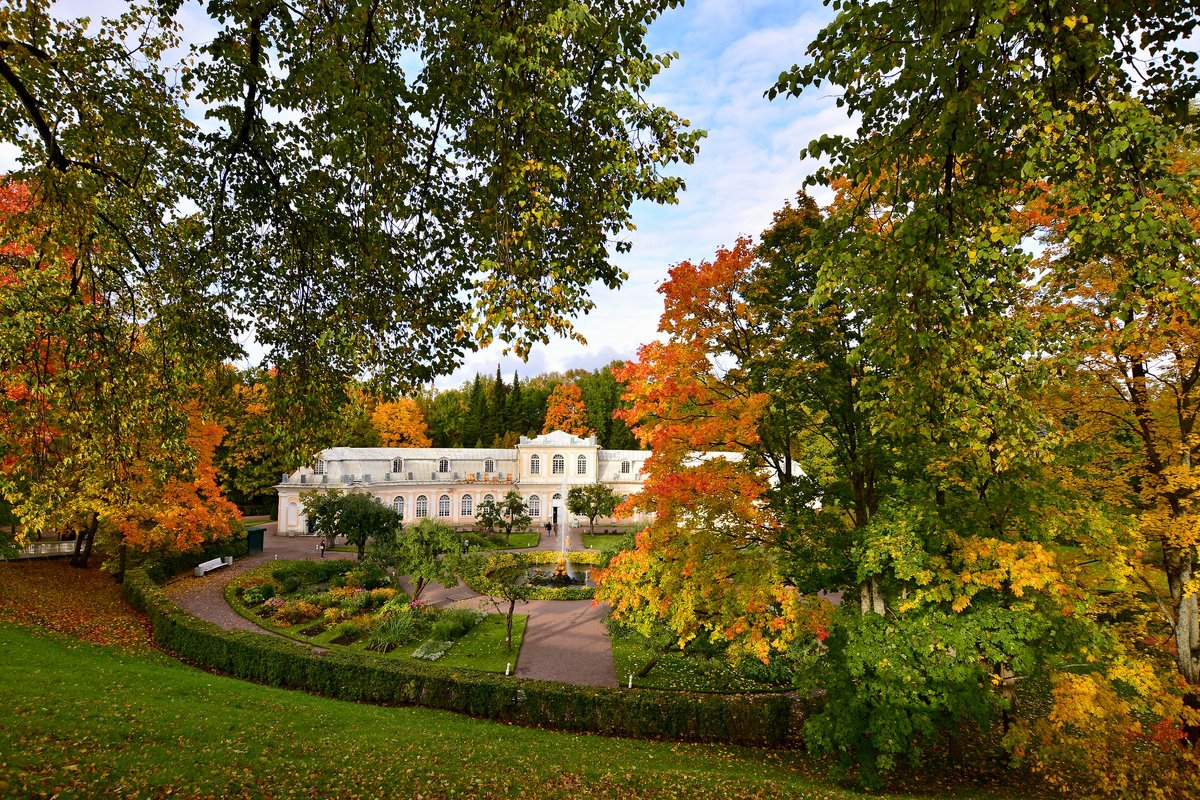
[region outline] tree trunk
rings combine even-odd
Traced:
[[[516,598],[509,599],[509,605],[506,617],[506,636],[505,643],[507,651],[511,652],[512,648],[511,642],[512,636],[512,628],[514,612],[515,612]]]
[[[886,608],[882,588],[878,577],[872,577],[860,585],[860,597],[861,611],[863,615],[873,613],[881,616],[885,614]]]
[[[127,563],[127,544],[123,541],[120,546],[119,551],[119,556],[118,571],[115,577],[119,584],[123,584]]]
[[[634,676],[638,678],[643,678],[647,676],[667,652],[671,649],[672,645],[668,644],[652,657]]]
[[[415,586],[414,593],[409,602],[416,602],[427,584],[424,578],[418,578]]]
[[[1179,569],[1177,581],[1181,588],[1176,614],[1175,633],[1178,667],[1186,682],[1193,687],[1200,687],[1200,600],[1195,593],[1183,594],[1194,576],[1194,559],[1192,553],[1186,552],[1179,560]]]
[[[90,521],[83,531],[77,533],[75,545],[75,551],[70,561],[71,565],[81,568],[87,568],[93,547],[95,535],[98,529],[99,520],[98,515],[93,514]]]

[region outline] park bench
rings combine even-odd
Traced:
[[[194,571],[195,576],[200,577],[215,569],[232,564],[233,560],[232,556],[227,556],[210,560],[202,563],[197,566]]]

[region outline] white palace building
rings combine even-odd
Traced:
[[[521,493],[536,527],[566,520],[566,492],[570,487],[602,482],[624,497],[642,489],[644,464],[651,451],[600,449],[595,437],[582,438],[558,430],[530,439],[522,436],[516,448],[329,448],[320,454],[313,468],[302,468],[289,475],[277,486],[279,533],[284,534],[306,533],[307,525],[301,494],[315,490],[335,489],[367,493],[395,509],[405,521],[431,517],[460,528],[473,525],[477,505],[488,498],[498,502],[512,489]],[[641,521],[640,513],[629,522]]]

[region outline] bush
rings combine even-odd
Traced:
[[[300,689],[344,700],[437,708],[510,723],[577,732],[591,732],[640,738],[656,738],[776,746],[795,742],[804,717],[816,707],[811,701],[796,702],[787,695],[725,696],[581,686],[457,670],[345,651],[315,653],[282,639],[245,631],[226,631],[182,612],[140,569],[128,571],[121,590],[129,603],[149,617],[156,643],[183,659],[216,671],[274,686]]]
[[[445,611],[438,615],[430,630],[430,638],[443,641],[452,641],[460,638],[481,622],[485,615],[479,612],[468,609],[453,609]]]
[[[404,612],[394,612],[380,617],[376,625],[372,630],[367,647],[371,650],[385,653],[414,640],[423,635],[425,626],[420,616]]]
[[[241,598],[246,605],[258,605],[275,596],[275,586],[270,583],[266,583],[246,588],[243,592]]]
[[[342,638],[346,640],[357,640],[370,633],[375,625],[375,619],[369,615],[358,615],[340,622],[333,629],[334,638]]]
[[[354,563],[343,560],[326,560],[322,561],[302,561],[288,562],[278,567],[272,571],[272,577],[276,582],[295,581],[296,587],[329,583],[342,576],[354,568]]]
[[[390,583],[390,578],[384,570],[372,564],[360,564],[353,564],[352,569],[346,571],[335,585],[366,589],[373,589],[386,586]]]
[[[313,620],[321,616],[322,610],[317,606],[305,600],[293,600],[284,604],[275,614],[275,620],[288,625],[293,625]]]
[[[433,638],[422,643],[412,654],[413,658],[431,661],[436,661],[443,657],[454,644],[450,641],[440,641]]]
[[[193,570],[199,564],[215,558],[230,556],[236,558],[247,556],[247,538],[244,528],[240,528],[238,533],[232,538],[220,541],[206,543],[196,550],[185,552],[171,551],[163,553],[156,553],[145,556],[140,565],[154,582],[160,583],[175,575]]]

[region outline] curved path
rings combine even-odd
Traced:
[[[593,606],[590,600],[575,601],[531,601],[517,606],[517,612],[528,617],[517,669],[517,676],[587,685],[617,686],[611,646],[603,620],[605,608]],[[316,537],[283,537],[275,535],[275,523],[267,523],[263,553],[237,559],[232,565],[199,577],[188,574],[176,577],[164,585],[164,592],[187,612],[224,628],[269,633],[235,613],[224,600],[224,586],[234,577],[259,564],[275,559],[315,560],[320,557]],[[422,600],[436,606],[466,606],[495,612],[489,600],[462,584],[447,588],[432,584],[423,591]],[[544,540],[535,550],[558,550],[557,539]],[[355,554],[328,551],[324,558],[353,559]]]

